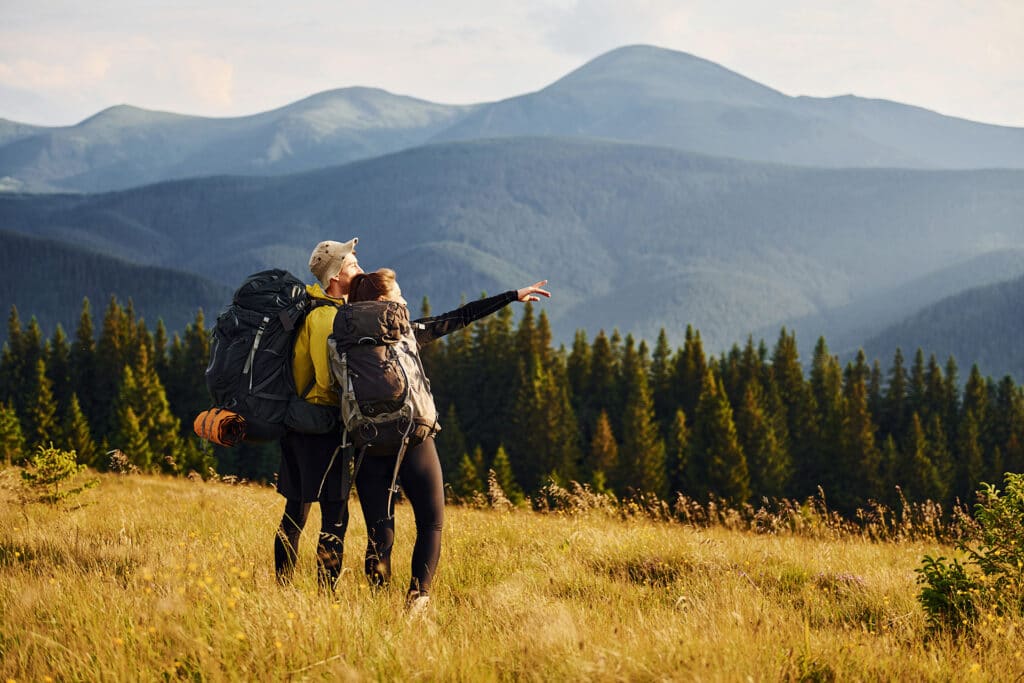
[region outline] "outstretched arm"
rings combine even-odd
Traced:
[[[550,297],[550,293],[541,288],[548,282],[544,280],[529,286],[515,290],[510,290],[501,294],[468,303],[457,309],[440,315],[414,320],[413,325],[417,341],[421,346],[460,329],[474,321],[492,314],[514,301],[539,301],[539,296]]]

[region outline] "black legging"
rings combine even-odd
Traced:
[[[317,545],[317,568],[318,584],[323,588],[333,589],[341,573],[345,531],[348,521],[348,508],[346,502],[332,502],[320,501],[321,529]],[[306,503],[296,500],[287,500],[284,513],[274,543],[275,567],[278,580],[283,583],[289,581],[294,571],[299,539],[308,517],[312,503]]]
[[[399,471],[402,487],[412,506],[417,530],[412,556],[412,576],[409,590],[428,594],[440,557],[444,504],[442,471],[433,438],[428,438],[406,452]],[[393,510],[388,510],[388,491],[393,474],[396,455],[380,456],[367,453],[363,458],[356,479],[356,486],[367,527],[368,542],[364,567],[370,582],[375,585],[383,585],[391,579],[390,559],[394,541],[394,523]]]

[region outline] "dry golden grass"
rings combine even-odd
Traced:
[[[294,585],[281,589],[272,576],[271,542],[284,503],[271,489],[143,476],[103,475],[99,486],[60,507],[17,503],[15,471],[0,471],[0,680],[514,680],[1012,680],[1024,674],[1024,622],[987,615],[973,639],[927,638],[913,573],[924,553],[952,552],[932,541],[874,542],[855,537],[817,539],[791,534],[761,535],[714,526],[702,529],[639,517],[621,519],[598,510],[568,515],[449,507],[440,572],[428,614],[410,622],[401,609],[413,534],[410,508],[399,506],[394,588],[378,593],[368,589],[360,572],[365,531],[354,500],[343,577],[333,597],[317,593],[313,555],[318,519],[311,514]]]

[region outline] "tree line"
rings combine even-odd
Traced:
[[[782,328],[773,348],[751,339],[717,355],[705,353],[699,331],[688,327],[683,345],[672,349],[663,330],[651,350],[646,341],[602,330],[591,340],[580,330],[569,348],[553,346],[548,318],[528,304],[517,322],[511,306],[422,350],[441,418],[438,448],[453,494],[464,497],[485,489],[490,470],[513,501],[549,482],[579,481],[616,494],[651,493],[668,500],[678,491],[701,501],[715,496],[737,504],[779,497],[802,499],[823,489],[832,507],[848,514],[872,500],[893,504],[901,492],[909,501],[966,502],[982,481],[1000,481],[1004,471],[1024,468],[1024,391],[1008,376],[996,383],[973,366],[961,390],[958,367],[952,356],[942,363],[918,349],[909,363],[898,348],[887,371],[862,353],[844,366],[819,338],[806,372],[793,333]],[[84,301],[75,337],[70,340],[60,327],[45,341],[34,318],[26,326],[12,307],[0,367],[0,447],[8,464],[49,443],[77,451],[81,463],[106,470],[114,450],[140,470],[178,473],[211,471],[270,480],[278,462],[275,447],[212,448],[191,434],[192,418],[210,403],[203,376],[209,353],[209,333],[201,310],[183,332],[170,337],[160,322],[152,333],[131,307],[111,298],[96,335],[88,300]]]

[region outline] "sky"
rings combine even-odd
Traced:
[[[323,90],[360,85],[448,104],[494,101],[540,89],[604,52],[624,45],[647,44],[695,54],[790,95],[831,96],[848,94],[893,100],[980,122],[1024,127],[1024,0],[539,0],[350,2],[345,0],[248,1],[186,0],[0,0],[0,118],[41,125],[70,125],[116,103],[194,115],[229,117],[271,110]]]

